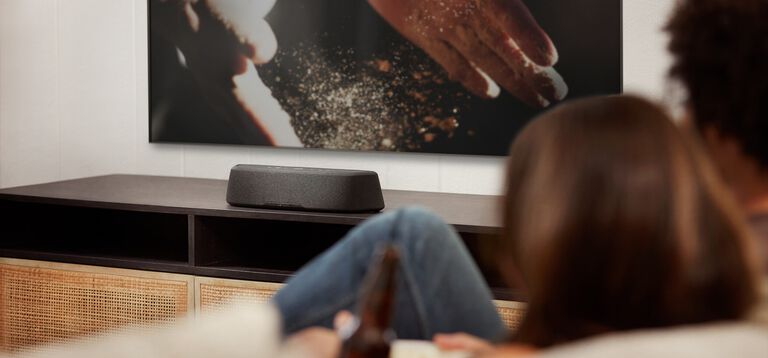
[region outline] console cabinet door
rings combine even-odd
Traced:
[[[115,329],[140,330],[167,325],[193,312],[193,276],[158,273],[133,270],[0,258],[0,351],[14,351],[38,348],[72,339],[92,339],[96,335]]]
[[[218,311],[228,303],[264,303],[269,302],[272,297],[283,285],[276,283],[272,283],[201,277],[195,277],[195,300],[196,312],[199,314],[214,313]]]

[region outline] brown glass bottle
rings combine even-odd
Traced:
[[[356,314],[357,322],[357,328],[343,341],[340,358],[389,358],[391,344],[394,338],[394,334],[391,327],[396,289],[397,270],[399,265],[399,253],[395,247],[389,246],[383,250],[379,260],[373,263],[363,282]]]

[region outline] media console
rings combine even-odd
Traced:
[[[266,301],[293,272],[343,237],[349,230],[374,214],[359,214],[289,211],[233,207],[226,203],[226,181],[220,180],[130,175],[109,175],[0,190],[0,350],[15,350],[104,331],[124,325],[149,324],[208,310],[231,299]],[[494,294],[499,312],[510,327],[517,325],[524,309],[516,290],[505,287],[492,265],[482,264],[482,241],[500,232],[499,197],[384,190],[385,212],[414,204],[431,209],[456,228],[478,263]],[[62,315],[76,320],[61,320]]]

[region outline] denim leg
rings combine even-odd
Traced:
[[[346,237],[301,269],[275,297],[274,301],[283,315],[284,329],[287,334],[312,326],[331,327],[333,318],[339,310],[354,310],[359,288],[377,250],[385,244],[392,243],[400,247],[401,261],[396,299],[394,327],[399,339],[430,339],[437,332],[465,332],[490,340],[496,340],[505,333],[505,329],[491,301],[492,297],[486,283],[454,229],[430,212],[416,208],[407,208],[379,215],[354,228]]]

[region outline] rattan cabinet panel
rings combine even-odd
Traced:
[[[192,276],[167,274],[89,266],[8,259],[0,259],[0,350],[13,351],[56,343],[75,338],[84,338],[119,328],[125,328],[137,330],[169,324],[191,312],[192,302]]]
[[[202,313],[216,312],[229,303],[267,303],[282,286],[282,284],[236,280],[199,277],[195,277],[195,293],[197,312]]]
[[[524,317],[526,309],[526,304],[521,302],[511,301],[494,300],[497,310],[502,320],[509,329],[514,331],[518,328]]]
[[[228,303],[259,303],[268,302],[283,285],[279,284],[248,281],[195,277],[195,292],[197,311],[201,313],[215,312]],[[520,324],[525,313],[525,304],[520,302],[497,300],[493,300],[501,318],[507,327],[512,330],[516,329]]]

